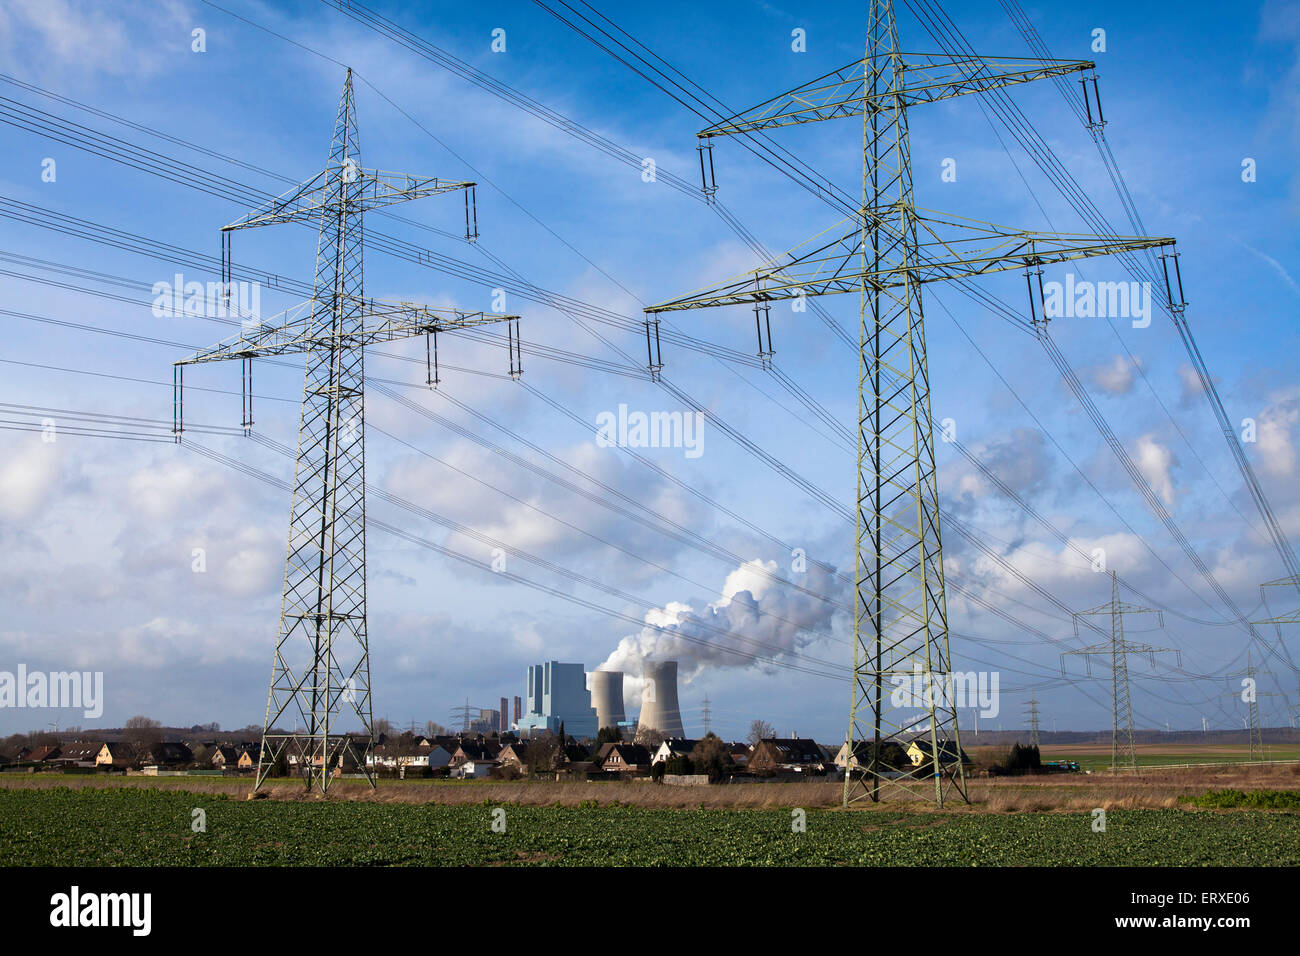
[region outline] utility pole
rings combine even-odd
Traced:
[[[865,56],[835,71],[709,127],[698,134],[704,193],[714,195],[713,138],[768,133],[779,128],[861,115],[863,156],[860,203],[817,185],[847,216],[818,236],[752,270],[704,290],[646,308],[647,365],[657,379],[663,366],[659,345],[660,315],[671,311],[748,304],[754,309],[760,362],[767,367],[772,360],[771,302],[850,293],[859,296],[859,331],[854,649],[847,741],[850,754],[861,740],[865,757],[844,778],[843,805],[862,799],[879,800],[883,790],[899,790],[943,803],[950,791],[967,800],[952,683],[922,288],[927,283],[1023,269],[1030,289],[1031,323],[1043,335],[1042,266],[1173,244],[1173,239],[1032,232],[921,210],[914,203],[907,110],[930,103],[1047,78],[1082,74],[1089,105],[1097,98],[1092,62],[901,53],[893,0],[870,0]],[[936,757],[901,773],[884,761],[885,741],[919,742]],[[928,691],[893,700],[899,681],[914,682],[919,671]]]
[[[1096,644],[1077,650],[1064,652],[1061,656],[1062,675],[1065,676],[1064,657],[1069,656],[1084,656],[1088,674],[1091,675],[1091,657],[1108,654],[1111,658],[1113,713],[1112,758],[1111,771],[1116,774],[1121,767],[1135,771],[1137,767],[1127,662],[1127,655],[1134,653],[1146,654],[1154,667],[1154,654],[1174,652],[1181,667],[1181,654],[1176,649],[1156,647],[1128,642],[1124,639],[1123,620],[1125,614],[1153,613],[1157,615],[1160,627],[1164,627],[1162,611],[1120,601],[1117,574],[1112,570],[1112,597],[1111,602],[1073,614],[1076,637],[1079,617],[1092,616],[1109,616],[1111,621],[1111,641],[1107,644]]]
[[[255,788],[259,788],[281,757],[297,764],[308,786],[326,793],[333,769],[348,759],[376,786],[369,758],[374,744],[366,609],[364,442],[364,349],[368,345],[424,335],[432,357],[439,332],[506,322],[511,375],[519,375],[518,316],[433,308],[408,302],[384,302],[365,297],[363,282],[363,214],[367,210],[419,198],[464,191],[469,240],[473,184],[387,172],[361,167],[351,69],[347,71],[325,170],[222,229],[223,285],[230,299],[230,240],[236,230],[286,223],[318,224],[319,234],[313,297],[264,323],[247,323],[239,335],[174,364],[174,432],[179,442],[183,431],[184,366],[217,361],[240,360],[245,431],[252,428],[251,364],[256,357],[305,354],[305,374],[281,613]],[[302,719],[304,731],[285,732],[278,727],[283,718]],[[436,366],[430,357],[427,385],[437,384]]]
[[[1262,672],[1253,665],[1252,653],[1248,649],[1248,663],[1246,669],[1227,675],[1228,679],[1241,678],[1241,691],[1229,691],[1228,696],[1240,699],[1248,705],[1248,716],[1246,723],[1250,761],[1265,758],[1258,698],[1262,696],[1283,696],[1273,692],[1266,692],[1258,689],[1258,677]]]
[[[455,724],[458,720],[462,725],[462,732],[469,733],[471,718],[474,714],[476,710],[481,710],[481,708],[475,708],[470,706],[468,697],[463,706],[457,706],[451,710],[451,718]]]
[[[1028,702],[1030,740],[1030,746],[1037,748],[1040,747],[1038,700],[1032,697]]]

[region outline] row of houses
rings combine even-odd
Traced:
[[[0,766],[13,763],[51,767],[108,768],[205,766],[215,770],[253,771],[258,765],[261,744],[255,743],[165,742],[140,748],[121,742],[74,742],[67,745],[24,748],[12,756],[0,756]],[[526,776],[534,766],[530,748],[539,744],[511,738],[415,735],[411,740],[391,741],[381,735],[366,760],[371,770],[440,771],[457,778],[482,778],[508,772]],[[846,765],[857,768],[868,761],[868,743],[857,742],[851,759],[845,744],[834,753],[809,738],[765,738],[752,745],[736,742],[724,744],[737,770],[758,775],[843,773]],[[699,739],[668,738],[653,750],[632,742],[607,742],[594,752],[580,746],[570,746],[562,762],[570,772],[643,775],[651,772],[656,765],[693,754]],[[928,737],[918,737],[898,748],[914,768],[930,760],[931,746]],[[365,752],[365,738],[357,738],[355,746],[344,747],[339,771],[359,771],[360,754]],[[969,758],[948,741],[939,741],[939,763],[947,765],[959,759],[969,765]],[[297,757],[289,754],[287,764],[296,770]]]
[[[57,769],[68,767],[87,769],[105,768],[122,769],[137,767],[186,767],[196,763],[195,750],[188,744],[181,742],[167,742],[138,746],[125,742],[75,741],[65,745],[45,745],[32,748],[23,747],[13,755],[0,755],[0,766],[19,764]],[[250,770],[256,767],[261,744],[252,743],[226,744],[213,742],[200,745],[204,763],[217,770],[231,769]]]

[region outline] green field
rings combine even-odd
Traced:
[[[1151,767],[1218,764],[1222,765],[1241,764],[1248,761],[1248,753],[1215,749],[1210,747],[1166,752],[1152,748],[1145,749],[1140,744],[1137,749],[1137,763],[1139,767]],[[1082,769],[1105,772],[1109,770],[1111,758],[1108,748],[1104,753],[1081,753],[1076,749],[1051,749],[1043,748],[1041,760],[1072,760],[1078,763]],[[1279,761],[1300,760],[1300,749],[1290,745],[1268,746],[1261,759]]]
[[[1094,833],[1088,813],[865,812],[808,811],[805,834],[792,832],[791,810],[665,810],[623,807],[505,807],[505,832],[492,832],[493,807],[403,803],[236,800],[217,795],[146,789],[0,789],[0,864],[5,865],[797,865],[1300,865],[1300,813],[1280,811],[1111,810],[1105,833]],[[207,833],[192,832],[193,809],[205,810]]]

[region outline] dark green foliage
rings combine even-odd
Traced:
[[[697,774],[707,774],[711,783],[719,783],[725,781],[735,770],[734,761],[725,743],[711,732],[698,742],[691,755],[691,761]]]
[[[1217,814],[1178,810],[1110,810],[1105,835],[1092,832],[1088,813],[936,813],[885,809],[868,812],[808,810],[806,833],[792,833],[790,810],[676,810],[605,806],[510,806],[508,833],[491,831],[491,806],[388,803],[347,800],[305,801],[227,799],[221,794],[138,788],[4,788],[0,788],[0,863],[11,866],[79,865],[181,866],[204,865],[341,866],[354,865],[470,866],[490,864],[594,866],[845,865],[986,866],[1003,865],[1300,866],[1300,814],[1249,809]],[[191,832],[191,811],[197,806],[206,809],[207,833]]]
[[[1041,768],[1041,760],[1039,748],[1035,746],[1022,746],[1017,742],[1012,747],[1006,759],[1002,765],[1002,769],[1011,772],[1033,772]]]
[[[688,775],[696,772],[693,764],[690,758],[684,755],[679,755],[670,758],[663,762],[665,767],[665,773],[672,775]]]
[[[1233,789],[1226,789],[1218,791],[1210,791],[1192,801],[1195,806],[1210,808],[1292,809],[1300,811],[1300,791],[1254,790],[1246,792]]]

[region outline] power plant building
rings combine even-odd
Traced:
[[[567,735],[575,737],[595,737],[597,732],[597,713],[586,685],[586,674],[582,664],[552,661],[528,667],[526,689],[526,713],[517,723],[517,729],[526,735],[538,729],[558,732],[562,722]]]
[[[677,661],[650,662],[644,660],[642,668],[643,683],[642,706],[638,722],[638,730],[654,728],[668,737],[682,738],[686,736],[680,713],[677,690]]]
[[[623,673],[619,671],[607,671],[599,670],[590,673],[591,701],[597,713],[597,724],[600,729],[611,727],[621,727],[627,724],[624,707],[623,682]]]

